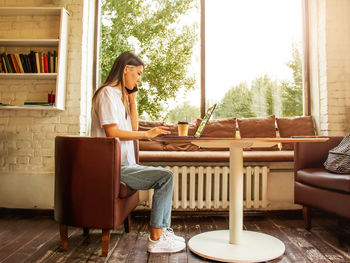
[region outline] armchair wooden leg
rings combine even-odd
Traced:
[[[107,257],[109,248],[110,236],[110,230],[108,229],[102,229],[102,255],[103,257]]]
[[[131,221],[131,216],[129,213],[128,217],[124,220],[124,227],[125,233],[129,233],[130,229]]]
[[[88,236],[89,234],[89,228],[83,228],[83,234],[84,236]]]
[[[310,208],[306,206],[303,206],[302,210],[304,221],[305,229],[310,230],[311,228],[311,221]]]
[[[67,251],[68,247],[68,229],[67,225],[60,224],[59,228],[60,232],[60,236],[61,242],[62,251]]]

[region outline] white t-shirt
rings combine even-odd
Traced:
[[[103,125],[111,124],[115,123],[117,128],[123,130],[132,131],[131,119],[128,115],[126,119],[126,111],[121,99],[123,95],[119,89],[108,86],[105,86],[100,92],[94,103],[94,106],[92,112],[92,122],[91,133],[93,137],[106,137]],[[127,162],[129,165],[137,163],[135,161],[134,145],[133,141],[121,141],[121,162],[123,163]]]

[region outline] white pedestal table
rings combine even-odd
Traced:
[[[273,236],[259,232],[243,230],[243,148],[250,147],[267,147],[275,145],[280,142],[319,141],[324,141],[328,139],[324,138],[292,138],[288,139],[276,138],[260,138],[242,139],[236,138],[232,139],[218,138],[200,138],[195,140],[185,139],[200,147],[230,148],[230,159],[229,210],[229,230],[222,230],[206,232],[196,235],[189,240],[188,245],[192,252],[206,258],[224,262],[262,262],[272,260],[283,255],[285,250],[285,246],[283,242]]]

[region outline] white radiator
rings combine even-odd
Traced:
[[[166,166],[165,168],[172,170],[174,174],[174,182],[173,205],[173,210],[180,209],[228,209],[229,205],[229,167],[211,167],[213,166],[203,167],[174,166],[172,167]],[[244,188],[243,192],[244,208],[266,208],[267,204],[267,177],[269,169],[266,166],[244,167]],[[152,207],[152,202],[153,190],[148,192],[148,197],[145,203],[148,207]]]

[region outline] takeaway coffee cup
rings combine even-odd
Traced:
[[[178,124],[178,135],[181,136],[188,136],[188,127],[189,125],[187,121],[179,121]]]

